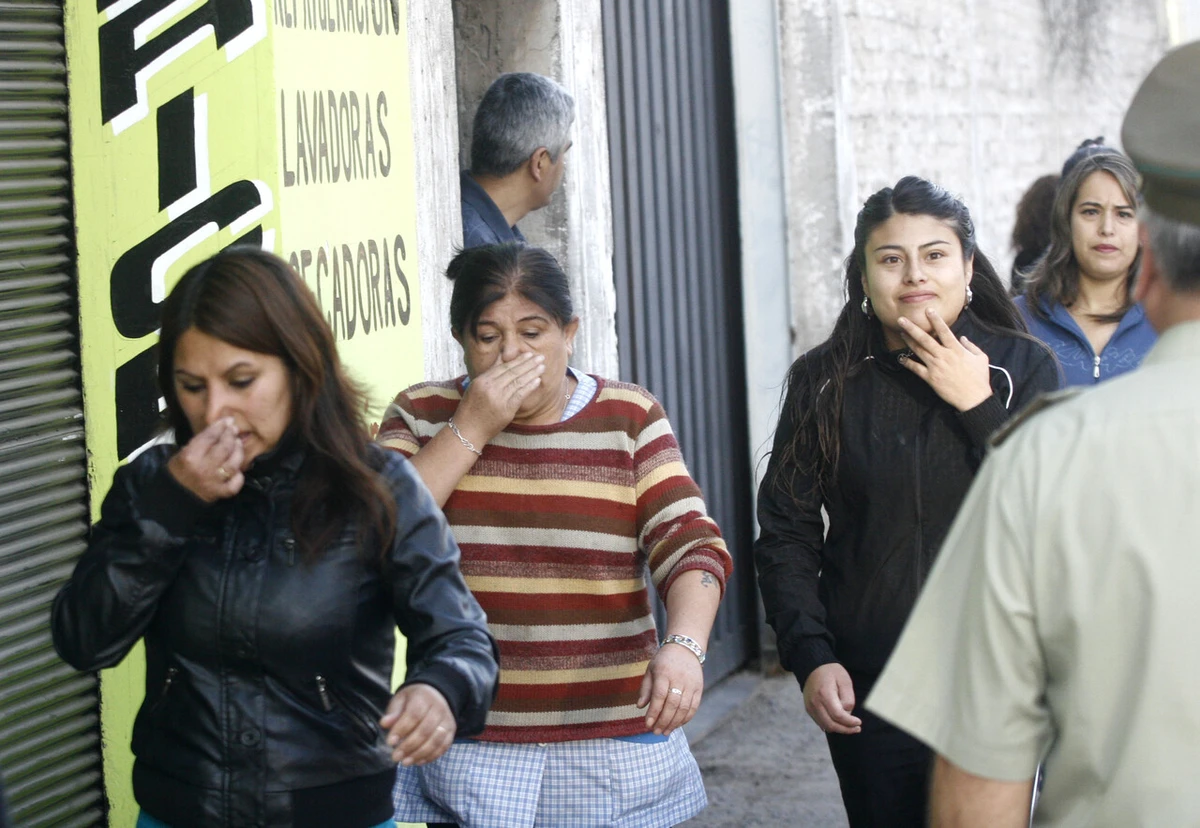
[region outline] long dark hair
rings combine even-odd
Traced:
[[[951,225],[961,244],[964,262],[973,256],[972,300],[969,308],[963,308],[984,329],[1025,334],[1027,328],[990,261],[977,248],[974,226],[965,204],[944,189],[924,179],[910,175],[901,179],[893,188],[883,188],[867,199],[856,219],[854,249],[845,262],[845,289],[848,299],[836,321],[832,334],[825,343],[799,358],[790,368],[783,403],[796,430],[784,444],[776,469],[794,467],[813,478],[818,495],[828,491],[833,483],[840,455],[840,429],[846,380],[860,369],[876,341],[883,341],[879,320],[862,312],[867,241],[872,231],[896,214],[930,216]],[[812,493],[791,491],[792,497],[804,497]]]
[[[1049,316],[1041,305],[1070,307],[1077,300],[1079,291],[1079,266],[1074,251],[1071,223],[1072,213],[1079,190],[1086,179],[1095,172],[1107,172],[1117,180],[1129,204],[1136,207],[1139,203],[1137,172],[1129,158],[1116,149],[1091,144],[1084,155],[1066,170],[1057,189],[1051,215],[1050,242],[1045,254],[1027,277],[1024,288],[1029,311],[1042,318]],[[1140,247],[1130,266],[1125,282],[1125,300],[1121,308],[1113,314],[1094,316],[1099,321],[1119,321],[1132,303],[1132,290],[1142,257]]]
[[[186,444],[194,434],[175,392],[174,357],[179,337],[190,327],[239,348],[280,358],[290,373],[292,416],[286,439],[294,438],[308,452],[291,505],[292,529],[303,558],[315,559],[336,539],[346,522],[356,522],[361,543],[374,538],[385,551],[395,535],[396,509],[394,498],[370,460],[368,432],[364,424],[365,396],[342,369],[332,334],[310,291],[284,260],[257,248],[241,247],[224,251],[188,270],[163,304],[158,373],[160,389],[166,401],[166,419],[180,445]]]

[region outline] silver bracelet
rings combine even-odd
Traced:
[[[661,642],[660,647],[669,644],[677,644],[682,646],[691,651],[698,659],[701,664],[705,664],[706,654],[697,641],[685,635],[677,634],[670,634]]]
[[[464,447],[478,456],[482,457],[482,451],[476,448],[473,443],[466,438],[464,436],[455,424],[451,417],[447,423],[448,427]]]

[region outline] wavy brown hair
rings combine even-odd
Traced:
[[[159,351],[158,379],[166,404],[166,418],[180,446],[195,436],[175,392],[174,357],[180,335],[192,328],[239,348],[280,358],[289,372],[292,398],[292,417],[285,439],[295,439],[307,453],[291,504],[292,530],[303,557],[310,560],[320,556],[348,523],[356,524],[360,543],[366,549],[372,539],[380,544],[381,554],[389,547],[396,531],[396,506],[392,494],[372,462],[364,416],[366,408],[364,394],[347,376],[338,358],[333,336],[310,291],[285,261],[256,247],[231,248],[189,269],[164,302]]]
[[[871,232],[896,214],[929,216],[944,222],[953,229],[961,244],[964,261],[974,258],[970,285],[974,296],[969,307],[962,309],[984,329],[1027,336],[1026,326],[990,261],[977,248],[974,225],[965,204],[939,186],[919,177],[907,176],[891,188],[881,189],[868,198],[856,219],[854,249],[845,263],[845,289],[848,299],[827,342],[797,359],[789,371],[783,405],[795,428],[784,444],[775,469],[795,468],[815,481],[816,492],[823,496],[834,484],[840,453],[841,422],[846,380],[862,369],[876,342],[882,342],[882,329],[877,317],[864,315],[860,307],[866,295],[862,283],[866,265],[866,246]],[[790,491],[790,481],[781,476],[771,484],[781,486],[794,498],[808,497],[812,492]]]
[[[1022,196],[1017,206],[1013,231],[1011,237],[1012,248],[1018,252],[1043,250],[1048,246],[1050,239],[1049,217],[1051,213],[1057,188],[1060,178],[1057,174],[1049,174],[1040,177],[1034,181]]]
[[[1130,205],[1136,208],[1140,205],[1137,172],[1129,158],[1116,149],[1105,147],[1101,150],[1094,145],[1088,148],[1094,150],[1069,167],[1059,183],[1051,214],[1050,243],[1044,255],[1027,277],[1024,290],[1030,312],[1043,319],[1049,317],[1043,306],[1059,305],[1068,308],[1079,298],[1079,266],[1074,253],[1071,220],[1076,199],[1083,182],[1095,172],[1107,172],[1116,179]],[[1130,266],[1124,285],[1124,305],[1114,314],[1093,315],[1097,321],[1119,321],[1132,304],[1132,290],[1142,256],[1140,247]]]

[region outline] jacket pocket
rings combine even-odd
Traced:
[[[153,716],[160,711],[167,699],[172,687],[175,683],[179,673],[178,668],[172,666],[167,669],[161,688],[157,696],[148,709],[148,713]]]
[[[379,739],[382,731],[374,720],[360,713],[330,686],[325,676],[319,674],[314,677],[314,681],[322,709],[327,713],[336,714],[343,718],[369,742],[373,744]]]

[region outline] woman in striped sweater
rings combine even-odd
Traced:
[[[446,274],[454,283],[450,312],[452,333],[463,348],[467,377],[415,385],[396,397],[381,428],[378,442],[408,455],[446,514],[462,551],[462,572],[485,611],[501,652],[501,689],[478,739],[457,741],[442,759],[420,768],[401,768],[396,789],[397,820],[477,826],[589,825],[662,826],[686,821],[706,805],[703,784],[680,727],[692,718],[702,698],[704,647],[733,562],[686,468],[663,409],[645,389],[578,372],[566,365],[580,320],[574,316],[566,276],[551,255],[537,248],[508,244],[467,249],[456,256]],[[667,630],[660,642],[651,610],[646,574],[667,606]]]

